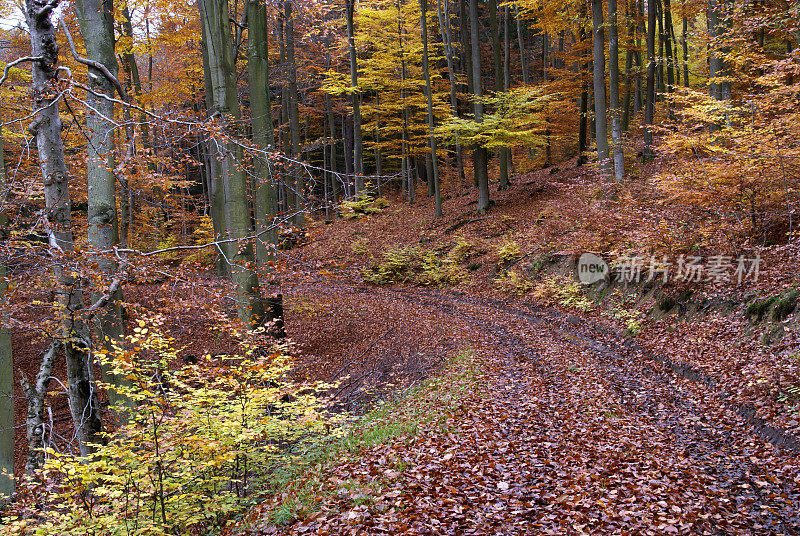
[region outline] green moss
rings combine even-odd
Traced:
[[[773,311],[773,319],[777,321],[781,321],[788,317],[796,308],[798,297],[800,295],[800,291],[796,290],[792,290],[780,296],[776,301]]]
[[[778,296],[772,296],[762,299],[755,299],[748,305],[745,312],[747,317],[751,319],[755,317],[757,321],[761,321],[764,317],[772,305],[778,300]]]

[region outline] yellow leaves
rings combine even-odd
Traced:
[[[144,354],[137,354],[136,346],[97,354],[104,364],[112,363],[130,379],[132,387],[121,389],[135,405],[127,410],[127,424],[106,435],[106,440],[88,460],[50,450],[44,470],[53,486],[44,490],[38,499],[46,506],[36,529],[51,534],[85,534],[91,518],[91,533],[114,535],[143,534],[154,536],[219,530],[214,523],[244,508],[245,501],[227,490],[246,481],[243,469],[263,475],[276,465],[290,463],[292,457],[274,446],[308,440],[324,431],[316,397],[309,393],[325,387],[313,385],[296,386],[282,381],[290,358],[277,350],[262,358],[247,349],[242,354],[213,358],[207,354],[197,365],[170,371],[176,352],[169,339],[160,333],[158,320],[138,319],[132,338]],[[92,488],[92,503],[84,502],[82,493]],[[166,520],[152,518],[151,512],[163,510]]]

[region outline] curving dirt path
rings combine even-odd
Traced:
[[[790,437],[777,438],[788,445],[781,448],[767,442],[739,408],[732,407],[710,381],[700,381],[671,362],[657,361],[612,331],[589,321],[529,303],[513,305],[449,292],[418,289],[383,289],[317,282],[292,291],[364,308],[358,322],[362,339],[372,340],[367,349],[343,360],[354,377],[380,377],[410,344],[428,357],[418,368],[420,377],[456,346],[475,347],[486,379],[447,432],[431,430],[413,442],[375,447],[343,469],[363,481],[366,475],[386,475],[386,458],[400,457],[406,469],[393,476],[392,493],[360,506],[338,496],[321,506],[328,514],[290,526],[289,533],[349,534],[800,534],[800,459]],[[383,343],[383,358],[366,357]],[[379,343],[366,334],[385,333]]]

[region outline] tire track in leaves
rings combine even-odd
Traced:
[[[433,291],[350,288],[339,290],[367,295],[381,293],[478,330],[485,339],[478,349],[484,357],[487,382],[451,424],[453,432],[428,431],[410,444],[391,444],[375,448],[340,469],[355,478],[374,483],[374,475],[386,475],[386,459],[401,458],[406,470],[390,470],[392,491],[376,497],[369,505],[352,505],[345,501],[323,507],[331,514],[293,526],[290,532],[425,534],[796,534],[800,525],[797,458],[753,438],[739,416],[717,400],[709,385],[690,382],[657,365],[604,328],[548,310],[520,310],[506,304]]]

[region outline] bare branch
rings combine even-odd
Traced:
[[[32,62],[41,61],[44,59],[40,56],[25,56],[27,57],[22,57],[8,63],[5,66],[2,77],[0,77],[0,86],[4,83],[8,77],[9,72],[12,67],[21,63],[26,62]]]
[[[131,100],[126,91],[116,76],[111,73],[104,64],[79,56],[76,49],[72,35],[68,27],[64,22],[62,17],[61,23],[68,41],[73,58],[78,62],[87,66],[95,69],[102,73],[104,77],[110,81],[120,95],[126,102]]]

